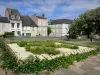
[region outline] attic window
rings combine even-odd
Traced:
[[[15,15],[11,15],[11,19],[15,19]]]
[[[16,16],[16,19],[19,20],[20,20],[20,16]]]

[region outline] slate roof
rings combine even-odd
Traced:
[[[72,20],[68,19],[59,19],[55,20],[52,20],[50,24],[53,24],[51,25],[56,24],[64,24],[62,23],[67,24],[71,24]]]
[[[6,10],[10,13],[8,14],[17,15],[21,15],[19,11],[16,9],[7,8]]]
[[[36,16],[37,18],[42,19],[48,19],[41,16]]]
[[[37,23],[36,25],[33,20],[28,16],[21,16],[22,21],[22,25],[25,26],[37,27]]]
[[[7,17],[0,17],[0,23],[9,23],[9,21]]]

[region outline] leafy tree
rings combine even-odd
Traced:
[[[70,35],[74,35],[72,34],[77,35],[87,35],[88,39],[91,33],[98,34],[100,34],[100,7],[98,7],[98,8],[90,10],[87,11],[79,16],[79,17],[74,20],[73,21],[72,23],[69,31]]]
[[[52,31],[50,27],[47,27],[47,31],[48,37]]]

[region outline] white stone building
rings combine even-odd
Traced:
[[[36,37],[37,33],[37,26],[38,28],[37,24],[35,24],[33,20],[28,16],[22,16],[22,36],[32,37]]]
[[[31,17],[27,15],[26,16],[22,16],[18,10],[9,8],[6,8],[5,13],[5,17],[0,17],[0,34],[3,35],[5,31],[6,32],[14,32],[14,35],[17,36],[21,36],[36,37],[37,35],[46,36],[47,36],[47,29],[48,21],[45,17],[44,19],[44,14],[41,16],[36,16],[36,15]],[[5,21],[1,21],[4,19],[5,19]]]
[[[69,24],[70,24],[72,20],[66,19],[58,19],[56,20],[51,20],[49,25],[47,25],[51,28],[52,32],[49,36],[57,37],[61,37],[66,35],[70,35],[68,34],[69,28]]]
[[[9,8],[6,8],[5,13],[5,17],[7,17],[10,22],[10,26],[11,25],[9,29],[10,29],[11,32],[14,32],[14,35],[17,36],[21,36],[22,34],[22,24],[21,15],[18,10]]]
[[[3,35],[5,31],[6,32],[10,32],[10,28],[11,26],[9,21],[7,17],[1,17],[0,15],[0,35]]]
[[[47,36],[47,32],[48,20],[45,18],[44,17],[45,15],[44,14],[41,16],[37,16],[36,14],[32,16],[31,15],[32,20],[38,25],[37,30],[37,35]]]

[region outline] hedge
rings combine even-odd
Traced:
[[[4,35],[10,35],[14,36],[14,32],[5,32]]]

